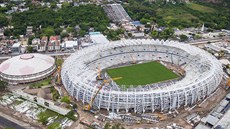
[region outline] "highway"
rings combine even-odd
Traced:
[[[17,129],[27,129],[23,127],[5,118],[1,116],[0,117],[0,127],[7,128],[5,127],[9,127]]]

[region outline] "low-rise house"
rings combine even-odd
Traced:
[[[19,41],[18,43],[14,43],[12,46],[12,50],[11,48],[12,53],[21,53],[21,43]]]
[[[56,51],[61,50],[60,40],[60,36],[51,36],[48,44],[48,51]]]
[[[146,35],[142,32],[132,32],[132,38],[137,39],[144,38],[145,36]]]
[[[27,36],[29,36],[33,35],[33,26],[27,26],[26,33]]]
[[[0,29],[0,38],[4,37],[4,30],[2,29]]]
[[[45,52],[47,49],[46,50],[48,42],[48,37],[45,36],[44,35],[40,41],[40,44],[38,46],[38,51],[41,52]]]
[[[71,50],[69,49],[73,50],[77,48],[78,48],[78,41],[67,41],[63,42],[61,46],[62,46],[62,49],[68,49]]]
[[[40,44],[41,40],[38,38],[34,38],[32,41],[32,45],[36,45]]]

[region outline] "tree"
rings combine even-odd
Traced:
[[[0,14],[0,28],[8,25],[8,20],[4,15]]]
[[[151,33],[151,35],[153,38],[157,38],[158,36],[158,32],[155,30],[154,29]]]
[[[30,37],[29,37],[28,41],[28,45],[31,45],[32,44],[32,40],[36,37],[32,36]]]
[[[187,36],[182,34],[181,36],[180,34],[180,41],[183,42],[189,39],[188,38]]]
[[[46,27],[48,28],[44,28],[43,32],[43,36],[44,35],[49,37],[55,35],[55,32],[53,27]]]
[[[32,53],[33,51],[33,46],[27,46],[26,49],[28,53]]]
[[[7,29],[4,30],[4,35],[7,36],[12,36],[13,32],[12,30],[7,28]]]
[[[0,91],[1,91],[5,90],[8,84],[7,82],[0,80]]]
[[[66,29],[68,33],[70,33],[74,31],[73,27],[67,27],[67,29]]]

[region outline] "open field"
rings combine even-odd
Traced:
[[[205,13],[211,13],[215,12],[215,9],[214,9],[210,7],[205,6],[193,3],[188,3],[190,4],[186,4],[186,6],[194,10],[199,11]]]
[[[132,66],[127,66],[111,69],[107,69],[106,71],[112,79],[113,78],[117,77],[121,77],[123,78],[115,81],[118,85],[125,85],[127,88],[131,86],[129,85],[134,85],[134,86],[150,84],[160,82],[177,78],[178,76],[170,70],[161,64],[155,61],[146,63],[131,65]]]

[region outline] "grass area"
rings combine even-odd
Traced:
[[[21,104],[21,103],[25,101],[21,100],[15,100],[14,104],[15,103],[17,105]]]
[[[66,104],[70,104],[70,97],[68,96],[64,96],[61,98],[61,102],[65,102]]]
[[[46,111],[45,109],[45,111],[38,114],[38,121],[42,123],[44,125],[48,123],[48,118],[51,117],[58,116],[57,120],[58,119],[63,119],[64,117],[64,116],[52,111],[47,109]]]
[[[62,65],[64,62],[64,60],[60,58],[57,58],[56,61],[56,65],[58,66],[62,66]]]
[[[156,10],[158,16],[161,16],[163,20],[168,20],[166,21],[173,20],[178,20],[183,21],[190,22],[190,20],[195,19],[197,19],[197,17],[191,14],[185,10],[178,8],[180,9],[176,8],[159,8],[158,10],[157,8],[157,12]]]
[[[48,78],[43,80],[30,84],[30,88],[41,88],[43,86],[50,85],[51,83],[51,77]]]
[[[215,9],[214,9],[210,7],[204,6],[199,4],[193,3],[189,3],[187,4],[186,5],[186,6],[194,10],[205,13],[211,13],[215,12]]]
[[[136,86],[139,85],[143,85],[155,83],[168,80],[174,79],[178,77],[177,75],[167,68],[161,64],[155,61],[151,62],[139,64],[128,66],[121,67],[112,69],[107,69],[106,71],[112,79],[113,78],[118,77],[122,77],[122,79],[116,80],[114,81],[119,85],[125,85],[127,89],[128,88],[132,85]]]
[[[55,122],[51,124],[46,128],[49,129],[61,129],[60,124],[60,123]]]

